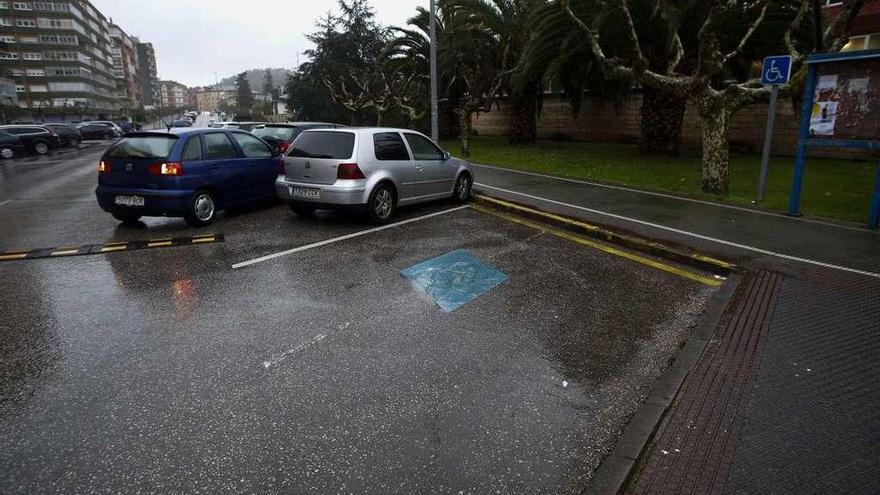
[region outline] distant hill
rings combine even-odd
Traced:
[[[266,68],[261,69],[253,69],[246,71],[251,89],[258,92],[262,92],[264,75]],[[287,79],[287,75],[291,73],[290,69],[280,68],[270,68],[274,86],[278,87],[282,87],[285,83]],[[222,88],[235,88],[235,75],[222,79],[219,84]]]

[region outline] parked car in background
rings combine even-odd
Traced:
[[[240,129],[246,131],[250,131],[258,126],[268,124],[265,122],[248,122],[250,121],[240,122],[237,121],[233,122],[228,122],[224,123],[223,128],[229,128]]]
[[[390,220],[398,206],[451,197],[459,201],[466,201],[470,195],[474,177],[473,167],[468,162],[453,158],[420,132],[404,129],[370,128],[304,130],[296,139],[284,160],[284,173],[277,178],[275,185],[278,196],[297,214],[307,214],[319,209],[350,207],[365,210],[375,223],[384,223]]]
[[[74,125],[59,123],[49,123],[44,125],[44,126],[56,132],[61,140],[63,146],[78,147],[82,141],[82,137],[80,132]]]
[[[98,167],[99,174],[96,195],[100,207],[122,222],[133,222],[144,216],[182,217],[192,226],[204,226],[213,222],[217,212],[231,206],[252,204],[275,197],[275,182],[282,159],[269,145],[247,132],[235,130],[181,128],[167,131],[139,132],[130,134],[108,149],[101,158]]]
[[[19,137],[4,131],[0,130],[0,158],[6,159],[10,159],[16,156],[22,155],[26,152],[26,148]]]
[[[80,126],[92,124],[101,124],[110,127],[114,132],[117,137],[121,137],[124,133],[122,128],[114,122],[110,121],[87,121],[79,124],[78,128]]]
[[[284,154],[295,139],[302,131],[309,129],[347,127],[340,124],[312,122],[292,122],[275,124],[271,123],[258,126],[251,130],[252,134],[256,135],[277,149],[278,152]]]
[[[60,147],[62,144],[59,135],[54,131],[46,127],[39,125],[7,125],[0,126],[0,130],[17,136],[28,150],[40,155],[44,155],[53,149]]]
[[[79,126],[78,129],[83,140],[109,140],[117,137],[117,132],[112,128],[102,123],[84,123]]]
[[[173,128],[190,127],[192,126],[192,122],[188,120],[183,119],[179,119],[177,120],[173,120],[169,125]]]
[[[127,133],[136,131],[137,130],[135,125],[131,122],[123,121],[117,122],[118,127],[119,126],[123,133]]]

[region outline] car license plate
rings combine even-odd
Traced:
[[[145,204],[143,196],[124,196],[120,195],[115,197],[115,204],[119,205],[128,206],[136,206],[141,207]]]
[[[317,188],[293,187],[291,193],[292,196],[300,197],[308,199],[321,199],[321,190]]]

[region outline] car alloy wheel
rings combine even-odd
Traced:
[[[39,142],[34,145],[34,150],[37,154],[42,155],[43,155],[47,154],[49,150],[49,146],[45,143],[41,142]]]
[[[2,158],[7,159],[13,158],[14,154],[13,150],[10,148],[4,148],[0,149],[0,156],[2,156]]]
[[[393,196],[391,192],[387,187],[382,187],[376,194],[374,202],[374,211],[377,218],[384,221],[390,217],[393,207]]]
[[[469,176],[466,174],[461,174],[458,179],[456,183],[455,192],[455,196],[457,200],[462,201],[466,201],[470,194],[471,184]]]

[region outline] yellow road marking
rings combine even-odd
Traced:
[[[25,258],[27,255],[27,253],[16,253],[12,254],[6,254],[0,255],[0,260],[12,260]]]
[[[210,237],[196,238],[195,237],[190,241],[193,243],[213,242],[215,239],[214,235]]]
[[[168,241],[153,241],[148,243],[147,247],[157,247],[168,246],[172,245],[172,241],[170,240],[166,240]]]
[[[61,250],[52,252],[50,255],[53,256],[59,256],[70,255],[78,253],[79,249],[78,246],[77,248],[73,248],[67,249],[65,248]]]
[[[505,206],[505,207],[538,215],[558,221],[590,230],[599,232],[604,230],[597,226],[574,220],[558,215],[524,207],[513,203],[481,195],[475,195],[481,200]],[[697,254],[691,254],[690,256],[695,259],[714,264],[727,269],[733,268],[734,265],[711,257]],[[659,248],[664,246],[659,243],[648,243]]]
[[[122,245],[104,245],[106,246],[101,249],[101,252],[106,252],[119,251],[127,249],[127,243],[126,243]]]
[[[198,234],[200,235],[196,235],[192,236],[193,239],[200,238],[209,237],[213,239],[215,236],[215,234]]]
[[[546,232],[564,239],[633,261],[707,285],[716,287],[721,285],[722,281],[660,262],[593,241],[545,224],[537,223],[477,205],[473,207],[478,211],[504,219],[508,221]]]

